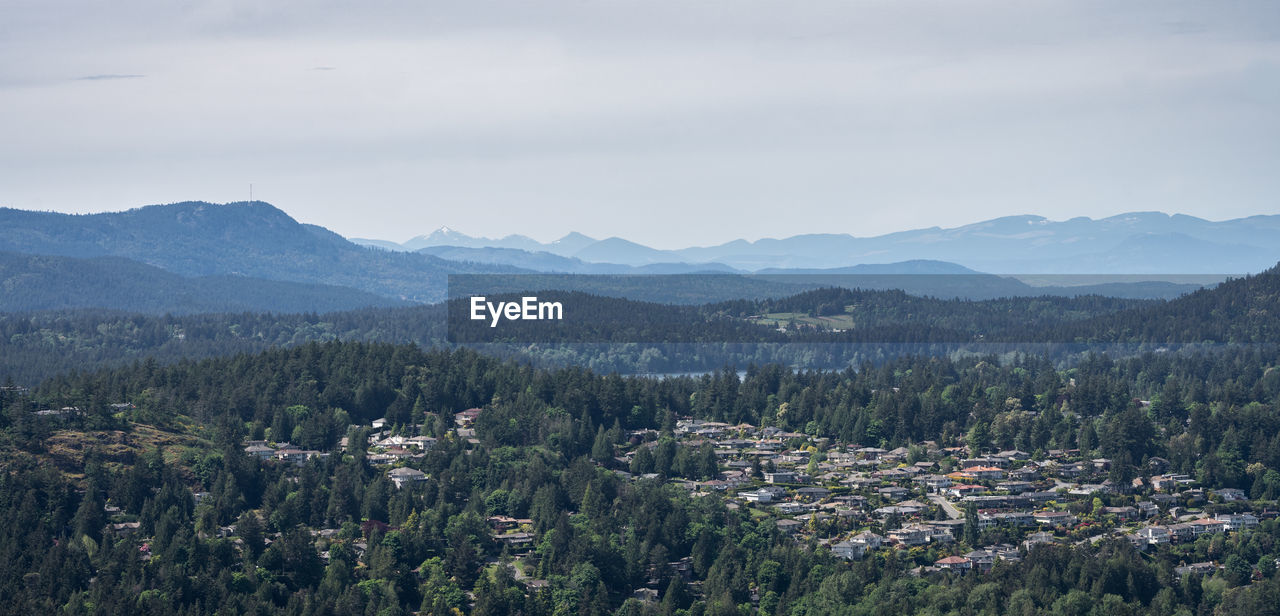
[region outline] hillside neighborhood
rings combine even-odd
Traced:
[[[1205,559],[1183,563],[1175,574],[1215,575],[1224,565],[1212,559],[1212,539],[1231,533],[1245,533],[1278,514],[1272,506],[1252,502],[1243,490],[1231,488],[1204,490],[1189,476],[1165,472],[1169,462],[1156,456],[1146,461],[1143,475],[1116,482],[1108,459],[1084,457],[1079,450],[1019,451],[972,451],[966,444],[944,447],[932,441],[892,449],[843,443],[777,428],[680,418],[666,436],[656,430],[630,431],[606,467],[626,481],[667,481],[689,492],[693,498],[725,498],[728,508],[748,508],[753,516],[772,518],[779,533],[821,548],[844,560],[862,560],[893,550],[913,564],[912,575],[984,572],[1005,562],[1017,562],[1038,546],[1080,544],[1118,537],[1142,551],[1182,547]],[[423,427],[390,426],[382,419],[358,430],[367,440],[358,447],[345,436],[339,444],[343,452],[360,451],[369,464],[381,467],[396,490],[411,490],[428,476],[413,467],[438,441],[433,437],[407,434]],[[715,477],[699,481],[661,475],[642,466],[663,441],[698,455],[714,453]],[[528,556],[540,538],[533,532],[532,520],[494,515],[488,517],[492,541],[514,557]],[[330,453],[300,450],[290,444],[247,441],[244,451],[267,462],[300,464]],[[457,439],[470,448],[481,445],[474,426],[483,409],[473,408],[456,413],[445,439]],[[668,563],[674,573],[688,568],[688,562]],[[334,537],[338,529],[317,530],[317,536]]]

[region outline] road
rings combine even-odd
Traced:
[[[949,519],[958,519],[962,517],[961,512],[951,503],[941,495],[929,495],[929,500],[942,507]]]

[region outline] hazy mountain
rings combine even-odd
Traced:
[[[156,314],[185,314],[205,312],[327,312],[352,310],[361,308],[403,306],[409,303],[343,287],[267,280],[237,276],[210,276],[189,278],[121,257],[78,258],[19,254],[0,251],[0,312],[97,308]]]
[[[408,252],[424,252],[428,249],[447,247],[458,248],[501,248],[526,251],[531,253],[544,252],[559,256],[569,256],[598,241],[581,233],[571,232],[557,240],[544,244],[526,236],[515,234],[496,239],[481,237],[474,237],[447,227],[442,227],[429,234],[416,236],[402,243],[379,239],[349,238],[355,244]]]
[[[570,232],[565,236],[546,245],[546,249],[552,253],[564,256],[574,254],[597,241],[598,240],[577,232]]]
[[[301,224],[280,210],[261,202],[220,205],[198,202],[186,203],[145,207],[122,212],[82,215],[0,209],[0,250],[22,253],[79,257],[122,256],[186,276],[240,275],[267,279],[346,286],[381,295],[420,301],[443,299],[448,273],[513,271],[511,267],[455,263],[426,255],[401,253],[360,247],[321,227]]]
[[[618,263],[630,265],[644,265],[665,262],[706,262],[714,259],[696,259],[686,258],[677,251],[665,251],[655,249],[617,237],[612,237],[587,245],[572,256],[586,261]]]
[[[1147,212],[1133,212],[1096,220],[1082,217],[1056,222],[1040,216],[1009,216],[948,229],[935,227],[861,238],[846,234],[810,234],[778,239],[736,240],[719,245],[671,250],[655,249],[617,237],[596,241],[576,233],[549,244],[539,244],[519,235],[492,241],[450,232],[433,234],[435,245],[518,248],[535,252],[543,251],[588,262],[638,266],[660,263],[718,263],[740,270],[837,268],[863,264],[880,264],[919,260],[948,261],[980,271],[1017,274],[1052,273],[1230,274],[1262,271],[1280,258],[1280,216],[1269,215],[1214,222],[1190,216]]]
[[[511,248],[499,248],[495,247],[475,248],[452,246],[435,246],[421,249],[416,252],[452,261],[491,264],[508,265],[539,272],[578,274],[657,274],[720,273],[740,273],[739,271],[721,264],[662,263],[640,266],[588,262],[577,258],[560,256],[546,251],[533,252]]]
[[[402,249],[409,251],[417,251],[424,248],[440,246],[451,246],[473,248],[495,247],[534,251],[545,250],[544,246],[531,238],[521,235],[509,235],[499,239],[482,238],[472,237],[446,227],[442,227],[429,234],[412,238],[401,245]]]

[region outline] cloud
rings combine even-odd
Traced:
[[[116,80],[138,79],[145,78],[147,75],[135,74],[97,74],[93,75],[89,75],[76,78],[76,80],[83,81]]]
[[[302,0],[173,3],[169,0],[21,4],[0,28],[0,127],[9,147],[0,152],[0,200],[21,207],[116,209],[184,199],[235,200],[252,179],[267,198],[299,217],[351,234],[398,237],[404,227],[428,230],[448,221],[486,236],[517,232],[550,238],[572,229],[669,245],[810,232],[816,227],[867,234],[1025,213],[1102,216],[1134,209],[1181,211],[1216,219],[1275,210],[1280,156],[1280,17],[1273,0],[1248,0],[1210,6],[1197,0],[1050,0],[1032,2],[926,0],[671,2],[644,0],[481,0],[435,3],[371,0],[358,11]]]

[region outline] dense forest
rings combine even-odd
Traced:
[[[797,372],[766,365],[683,378],[627,378],[576,368],[544,370],[467,351],[425,351],[413,346],[332,342],[165,366],[149,360],[125,368],[60,376],[29,391],[7,387],[3,391],[0,572],[1,611],[82,613],[501,614],[1264,614],[1277,612],[1280,525],[1268,519],[1256,529],[1143,552],[1119,537],[1037,548],[986,573],[909,575],[908,570],[933,562],[936,552],[898,549],[850,563],[781,531],[772,518],[716,492],[689,492],[678,480],[706,480],[720,470],[710,445],[675,435],[678,418],[690,417],[779,429],[795,448],[810,444],[920,448],[927,441],[980,451],[1079,449],[1081,458],[1107,457],[1115,482],[1150,475],[1148,462],[1158,457],[1207,488],[1238,488],[1263,508],[1280,496],[1280,378],[1275,351],[1260,347],[1112,359],[1097,356],[1065,371],[1042,359],[908,357],[839,372]],[[374,419],[384,419],[390,432],[435,439],[426,454],[395,464],[424,473],[418,486],[398,490],[365,449]],[[329,453],[297,464],[258,460],[243,445],[257,439]],[[528,549],[511,548],[489,522],[515,518],[533,542]],[[1206,558],[1227,563],[1219,574],[1176,575],[1174,567]],[[477,408],[471,441],[454,426],[455,412]],[[971,548],[989,537],[966,533],[961,545]],[[618,459],[634,451],[629,468]]]

